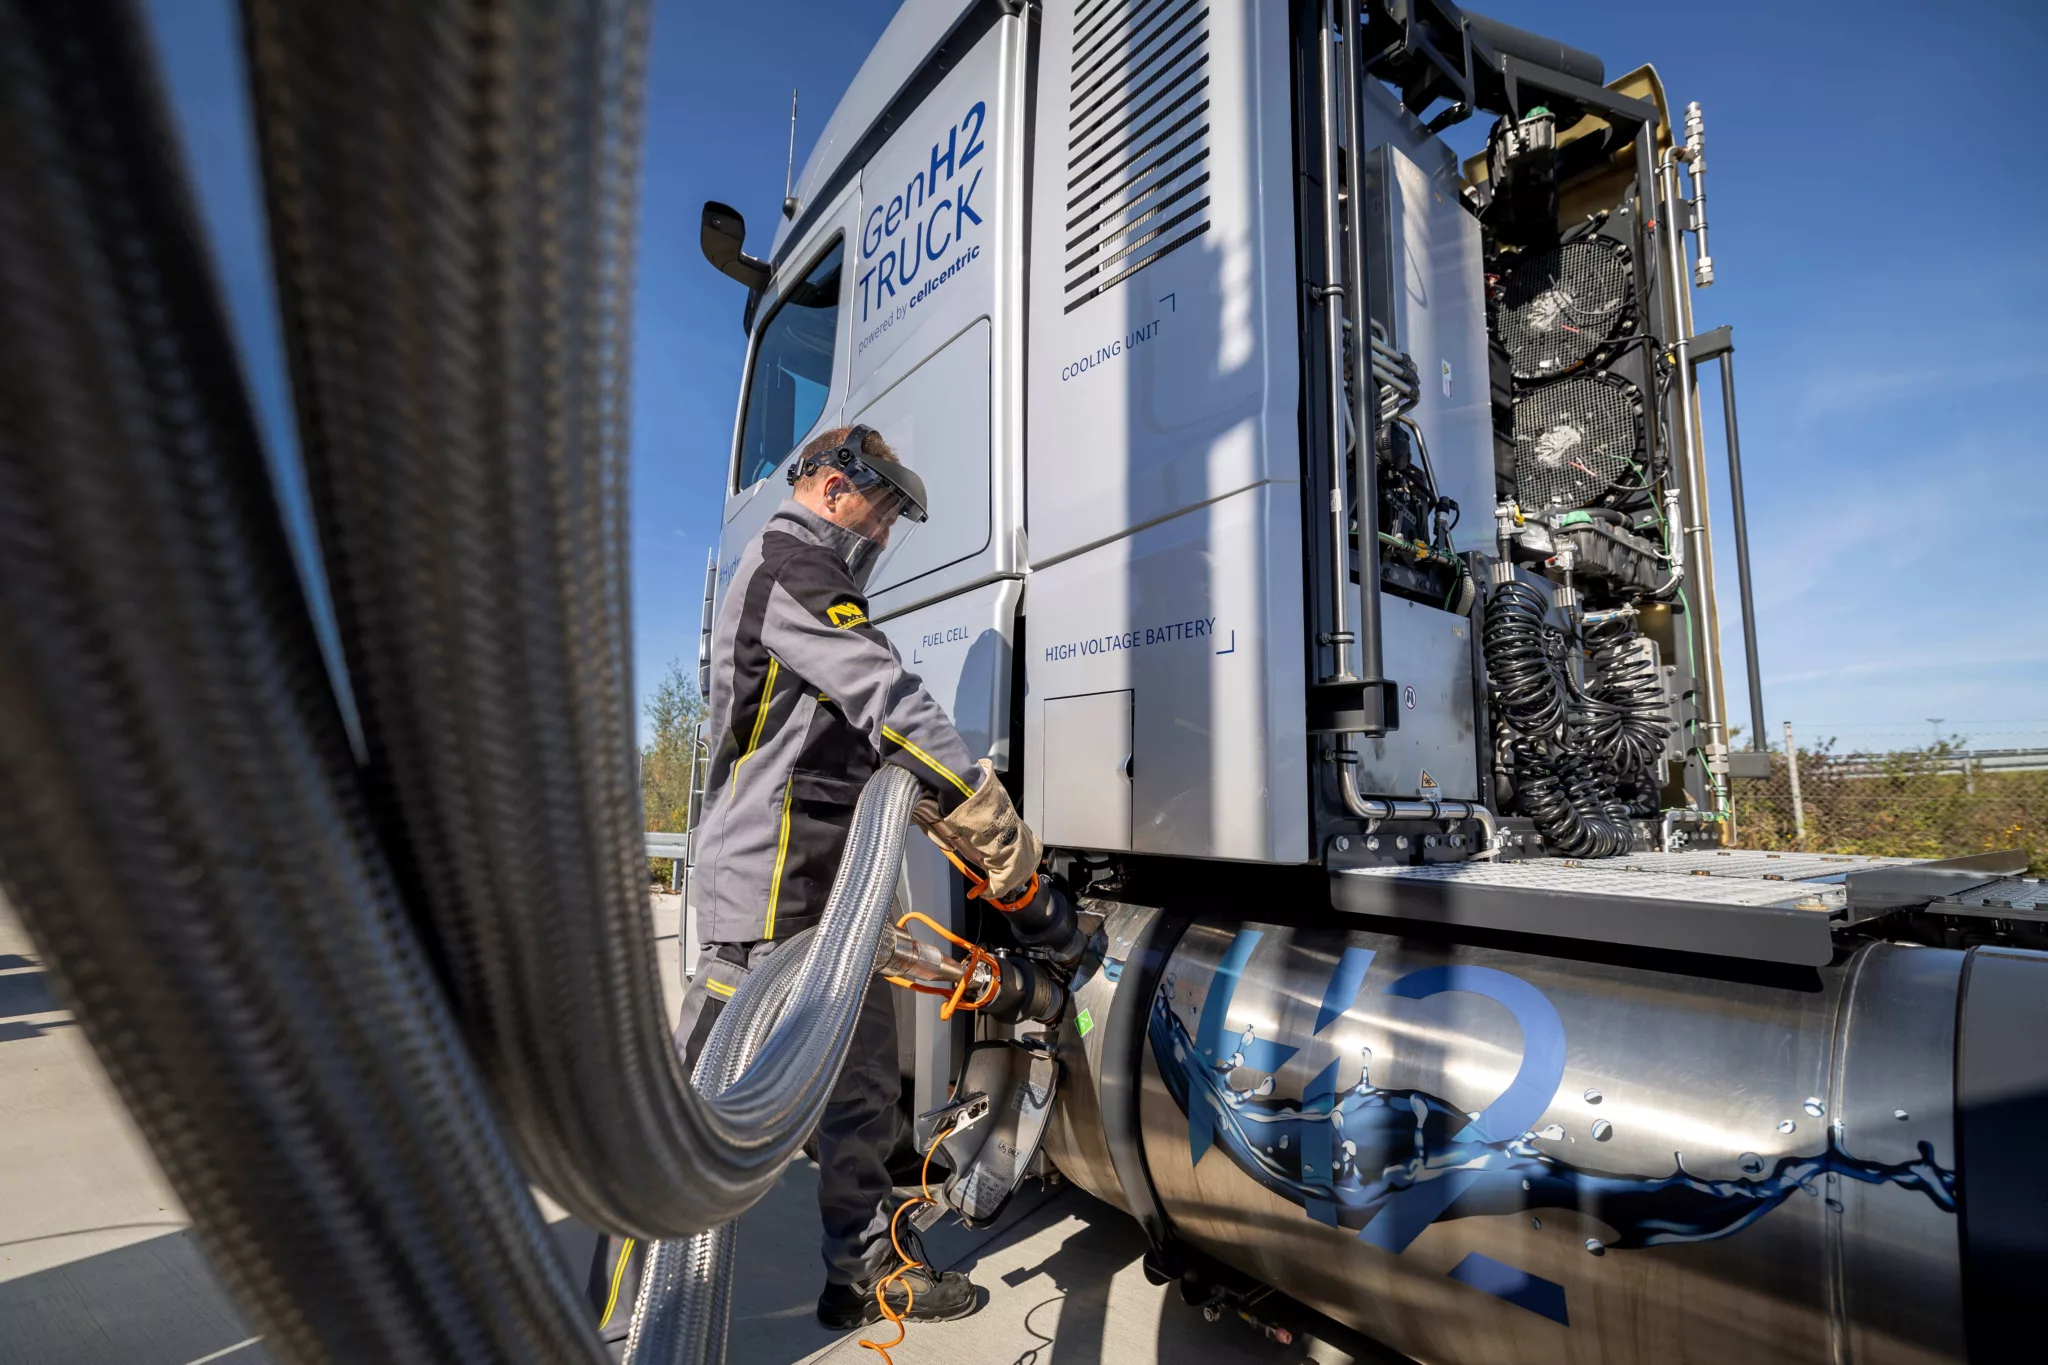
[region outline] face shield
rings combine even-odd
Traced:
[[[834,496],[834,519],[860,539],[847,556],[849,571],[863,589],[886,564],[899,556],[903,546],[928,515],[924,485],[914,472],[895,462],[865,457],[861,448],[872,429],[857,425],[839,447],[796,462],[787,475],[792,486],[819,469],[841,474],[852,487]]]

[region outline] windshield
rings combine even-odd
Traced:
[[[835,242],[831,249],[781,301],[760,332],[746,407],[738,465],[738,488],[744,488],[771,474],[817,423],[830,391],[837,329],[843,242]]]

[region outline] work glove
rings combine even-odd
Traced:
[[[996,903],[1011,900],[1029,881],[1038,866],[1043,850],[1039,839],[1019,817],[989,758],[980,759],[981,781],[972,794],[947,814],[941,815],[937,802],[927,796],[915,805],[912,816],[942,848],[947,848],[983,870],[988,882],[984,895]]]

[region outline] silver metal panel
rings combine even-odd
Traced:
[[[877,623],[903,661],[952,718],[972,756],[991,756],[999,772],[1009,769],[1013,642],[1022,582],[1006,578]]]
[[[934,575],[989,548],[992,527],[992,478],[990,432],[990,323],[979,318],[879,397],[851,415],[849,420],[881,431],[903,462],[924,480],[930,502],[928,519],[921,524],[903,523],[893,535],[869,581],[870,610],[879,617],[898,602],[928,595]]]
[[[1383,738],[1358,742],[1361,791],[1371,795],[1478,799],[1470,622],[1464,617],[1382,593],[1382,635],[1386,674],[1398,682],[1399,728]]]
[[[1484,294],[1485,274],[1478,222],[1460,204],[1457,169],[1436,162],[1431,170],[1391,146],[1371,161],[1388,180],[1379,193],[1386,217],[1385,240],[1389,257],[1379,277],[1393,295],[1383,306],[1375,300],[1374,314],[1390,318],[1393,344],[1413,358],[1420,377],[1419,400],[1411,416],[1424,433],[1440,493],[1456,501],[1463,512],[1452,539],[1459,552],[1493,548],[1494,463]]]
[[[1044,773],[1046,814],[1039,828],[1044,841],[1063,847],[1127,851],[1132,845],[1133,694],[1129,689],[1086,695],[1046,699],[1043,710],[1039,772]]]
[[[1375,935],[1202,920],[1183,937],[1151,1012],[1142,1097],[1145,1162],[1178,1233],[1206,1251],[1417,1359],[1445,1365],[1655,1365],[1663,1361],[1956,1362],[1965,1358],[1952,1316],[1958,1229],[1940,1182],[1955,1180],[1950,1118],[1942,1102],[1959,953],[1880,944],[1818,974],[1819,989],[1798,989]],[[1924,1140],[1939,1164],[1924,1190],[1910,1165]],[[1906,1097],[1885,1108],[1887,1079]]]
[[[1193,25],[1185,41],[1201,43],[1206,60],[1190,78],[1207,84],[1160,122],[1143,98],[1145,42],[1159,27],[1139,25],[1135,53],[1084,51],[1078,105],[1071,84],[1077,6],[1047,4],[1039,28],[1030,263],[1028,522],[1032,563],[1039,566],[1268,480],[1297,481],[1297,277],[1295,269],[1287,7],[1248,0],[1213,0],[1172,17],[1171,30]],[[1162,246],[1199,227],[1200,234],[1068,311],[1068,264],[1091,246],[1090,191],[1135,155],[1158,171],[1136,176],[1127,201],[1132,214],[1160,209],[1149,222]],[[1128,0],[1103,0],[1084,18],[1113,32],[1138,5]],[[1144,198],[1146,189],[1179,171],[1186,194],[1166,205]],[[1089,122],[1126,93],[1136,98],[1110,129]],[[1147,254],[1142,248],[1107,265],[1104,283]],[[1298,583],[1292,613],[1299,631],[1299,556],[1286,565]],[[1134,151],[1107,155],[1129,137]]]
[[[1024,93],[1025,33],[1020,24],[1000,21],[968,51],[957,54],[943,79],[844,190],[786,263],[770,297],[839,235],[845,242],[840,328],[832,388],[814,430],[865,417],[905,451],[934,497],[933,521],[910,539],[893,576],[885,564],[869,603],[874,616],[905,610],[998,576],[1021,572]],[[788,491],[778,472],[728,496],[719,551],[722,581],[744,545]],[[892,65],[930,50],[926,39],[898,32],[914,8],[912,28],[940,21],[946,6],[909,5],[870,58]],[[962,381],[957,371],[977,370],[977,361],[954,347],[980,322],[978,381]]]
[[[1605,865],[1608,860],[1588,862],[1560,859],[1541,859],[1524,862],[1477,862],[1379,868],[1349,868],[1335,875],[1350,878],[1376,878],[1447,885],[1608,896],[1715,905],[1825,909],[1847,903],[1843,887],[1797,883],[1782,885],[1762,881],[1637,871]]]
[[[1043,724],[1044,698],[1128,690],[1133,694],[1135,747],[1131,849],[1160,855],[1282,862],[1306,860],[1308,775],[1303,669],[1299,507],[1295,485],[1268,484],[1224,498],[1032,572],[1027,588],[1025,734]],[[1064,779],[1045,764],[1025,765],[1025,816],[1056,845],[1059,814],[1047,785]]]
[[[865,133],[957,22],[971,9],[975,0],[904,0],[846,89],[846,93],[830,115],[794,181],[793,193],[806,208]],[[777,219],[773,245],[778,251],[793,223],[788,219]]]
[[[933,517],[910,538],[899,561],[881,566],[870,594],[870,611],[880,617],[998,576],[1021,572],[1024,193],[1024,29],[1001,22],[967,51],[861,172],[858,225],[847,246],[849,370],[843,421],[870,420],[904,455],[933,495]],[[942,529],[948,502],[959,508],[959,525]]]

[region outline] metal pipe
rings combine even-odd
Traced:
[[[1678,389],[1674,428],[1686,524],[1676,529],[1689,543],[1689,555],[1695,567],[1695,598],[1700,607],[1691,629],[1697,642],[1695,678],[1700,698],[1701,748],[1717,811],[1726,812],[1726,747],[1720,681],[1712,664],[1718,642],[1712,611],[1712,580],[1708,547],[1706,490],[1695,411],[1695,386],[1689,357],[1690,337],[1686,323],[1684,253],[1675,160],[1667,153],[1658,166],[1659,214],[1670,330],[1669,345],[1674,360]]]
[[[1350,669],[1347,647],[1355,638],[1348,628],[1349,569],[1344,427],[1347,421],[1340,247],[1341,223],[1338,196],[1338,164],[1333,0],[1322,0],[1319,51],[1319,99],[1322,128],[1321,177],[1324,283],[1317,293],[1324,315],[1331,489],[1330,493],[1331,629],[1327,637],[1332,666],[1323,681],[1351,681],[1357,677]],[[1363,447],[1371,442],[1370,428],[1358,428],[1353,435],[1356,445]]]
[[[1349,196],[1348,251],[1349,287],[1344,299],[1354,337],[1369,343],[1354,349],[1353,366],[1356,375],[1350,392],[1355,440],[1352,453],[1353,491],[1356,503],[1359,596],[1357,634],[1358,672],[1368,689],[1377,688],[1385,673],[1379,595],[1377,449],[1372,418],[1377,405],[1371,388],[1378,369],[1367,357],[1383,344],[1372,338],[1367,311],[1362,182],[1359,146],[1362,134],[1356,37],[1360,30],[1357,0],[1342,0],[1343,69],[1346,181]],[[1411,373],[1393,387],[1412,403],[1419,385],[1410,357],[1400,355],[1397,364]],[[1335,141],[1335,124],[1326,127],[1326,141]]]
[[[1728,692],[1720,643],[1724,637],[1719,618],[1718,580],[1715,569],[1703,418],[1697,386],[1697,370],[1693,368],[1693,397],[1685,413],[1692,439],[1692,478],[1697,491],[1697,514],[1701,528],[1703,557],[1698,566],[1705,641],[1712,642],[1704,658],[1704,668],[1710,672],[1715,697],[1723,763],[1721,795],[1725,814],[1729,809],[1726,803],[1727,700]],[[1686,337],[1690,353],[1695,336],[1691,289],[1682,285],[1675,291],[1679,312],[1677,334]],[[1678,183],[1677,168],[1673,168],[1674,191]],[[1735,837],[1732,822],[1727,829],[1729,839]],[[1680,255],[1683,260],[1683,230],[1681,226]]]
[[[1724,351],[1719,358],[1730,481],[1731,508],[1737,561],[1741,615],[1752,718],[1753,750],[1766,751],[1765,724],[1746,524],[1744,481],[1740,461],[1737,413],[1731,351]]]
[[[1482,848],[1475,858],[1485,860],[1493,857],[1497,846],[1497,825],[1493,813],[1482,802],[1461,800],[1434,800],[1365,796],[1360,793],[1355,776],[1356,766],[1347,753],[1339,754],[1340,788],[1347,811],[1360,820],[1423,819],[1451,821],[1474,820],[1481,825]]]
[[[1704,288],[1714,284],[1713,262],[1709,251],[1704,178],[1703,123],[1701,105],[1696,101],[1688,104],[1686,111],[1686,144],[1684,154],[1693,188],[1692,228],[1696,235],[1698,247],[1694,278],[1698,286]]]

